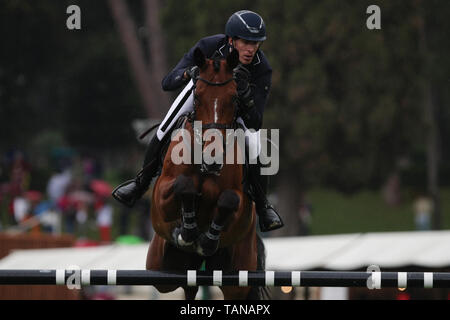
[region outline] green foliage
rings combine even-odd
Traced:
[[[410,231],[415,231],[414,216],[414,197],[404,193],[402,203],[396,206],[390,206],[385,203],[380,192],[366,191],[356,193],[350,196],[334,191],[336,190],[314,188],[306,193],[306,198],[311,205],[312,209],[312,218],[311,233],[315,235],[326,234],[373,232]],[[450,229],[450,189],[447,188],[442,190],[442,211],[445,215],[443,229]]]

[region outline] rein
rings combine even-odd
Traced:
[[[203,78],[199,76],[198,76],[194,79],[195,81],[200,80],[204,82],[209,85],[214,86],[221,86],[225,85],[234,80],[236,80],[236,78],[234,76],[222,82],[213,82]]]
[[[195,91],[196,86],[196,82],[199,80],[211,86],[223,86],[237,79],[234,75],[232,77],[222,82],[213,82],[199,76],[197,76],[193,79],[194,81],[194,85],[193,90]],[[234,129],[235,127],[236,113],[233,120],[231,124],[214,123],[209,123],[201,126],[205,129]],[[194,114],[195,112],[195,108],[194,109]],[[195,103],[194,106],[195,107]]]

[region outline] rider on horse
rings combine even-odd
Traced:
[[[226,35],[220,34],[203,38],[192,48],[183,57],[176,66],[162,81],[162,89],[167,90],[176,90],[186,85],[185,89],[175,101],[147,148],[142,169],[135,178],[120,185],[113,191],[113,197],[117,200],[130,207],[146,192],[153,178],[157,173],[165,139],[170,138],[170,132],[179,117],[189,111],[193,111],[193,99],[191,91],[187,90],[189,85],[198,73],[198,69],[195,65],[193,55],[195,48],[199,47],[208,58],[216,58],[225,57],[234,49],[238,50],[240,63],[235,70],[238,97],[241,122],[248,128],[258,130],[262,127],[263,112],[271,84],[272,70],[264,54],[259,48],[261,44],[266,38],[265,21],[257,14],[246,9],[235,13],[230,17],[225,27]],[[268,182],[268,177],[261,174],[261,165],[258,160],[256,164],[249,164],[249,178],[252,189],[261,231],[265,232],[281,228],[283,223],[280,217],[267,200],[266,193]]]

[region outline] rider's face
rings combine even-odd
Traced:
[[[237,39],[233,40],[229,37],[229,42],[231,46],[234,42],[234,47],[239,53],[239,61],[243,64],[245,65],[250,64],[254,57],[254,56],[259,48],[261,42],[255,41],[251,41],[243,39]]]

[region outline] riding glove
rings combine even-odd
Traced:
[[[239,99],[239,103],[242,110],[241,111],[245,112],[254,106],[254,102],[253,93],[249,81],[250,75],[250,71],[241,64],[233,70],[237,85],[237,94]]]
[[[194,65],[196,66],[191,66],[186,69],[185,72],[188,77],[187,81],[188,80],[197,78],[199,74],[199,70],[198,66]]]

